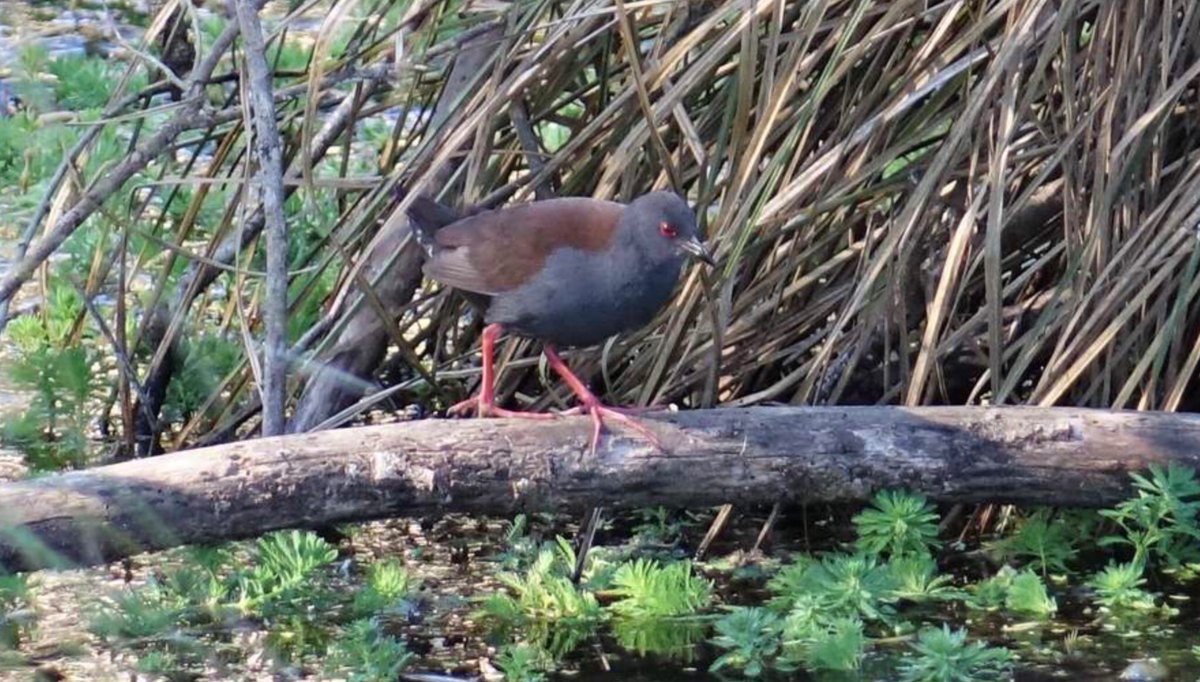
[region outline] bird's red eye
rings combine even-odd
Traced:
[[[664,221],[660,223],[659,230],[662,235],[667,238],[675,238],[678,233],[677,229],[669,223]]]

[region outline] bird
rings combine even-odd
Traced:
[[[558,197],[498,208],[460,213],[423,195],[414,197],[406,212],[427,258],[422,270],[427,277],[462,293],[482,313],[486,324],[481,337],[482,377],[478,395],[450,407],[449,414],[538,419],[556,418],[558,414],[508,410],[495,405],[494,347],[505,332],[540,341],[547,363],[573,392],[581,405],[559,414],[587,414],[592,422],[590,453],[595,455],[606,419],[635,429],[660,450],[662,446],[655,434],[632,417],[638,410],[604,404],[562,360],[557,349],[594,346],[614,335],[644,326],[668,303],[686,260],[695,257],[711,268],[716,263],[704,242],[693,211],[682,197],[672,191],[654,191],[637,197],[628,204],[586,197]]]

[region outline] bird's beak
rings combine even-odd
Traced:
[[[680,242],[680,248],[689,254],[697,258],[712,268],[716,263],[711,254],[702,242],[698,238],[693,236],[685,241]]]

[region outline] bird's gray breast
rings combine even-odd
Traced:
[[[488,321],[501,323],[522,334],[561,346],[588,346],[600,343],[608,337],[646,325],[668,300],[678,279],[681,263],[677,260],[665,263],[650,263],[635,257],[618,257],[565,248],[556,251],[546,259],[543,269],[527,283],[516,289],[495,296],[487,315]]]

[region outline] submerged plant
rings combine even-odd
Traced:
[[[905,682],[972,682],[1005,678],[1011,666],[1011,656],[1007,650],[989,647],[979,642],[968,643],[966,630],[951,630],[946,624],[940,629],[930,628],[920,631],[910,653],[900,665],[901,680]]]
[[[698,523],[688,512],[672,510],[662,506],[638,509],[635,513],[639,519],[632,531],[636,540],[646,544],[653,544],[670,545],[678,542],[685,530]]]
[[[866,640],[863,622],[856,616],[833,618],[829,624],[808,643],[804,660],[805,667],[811,670],[852,671],[860,668],[864,657]]]
[[[928,554],[940,546],[937,536],[938,515],[935,509],[922,495],[900,491],[885,490],[876,494],[872,501],[872,505],[853,518],[858,534],[857,547],[865,552],[890,556],[902,556]]]
[[[695,656],[696,645],[705,639],[709,629],[709,622],[697,619],[665,618],[642,619],[618,618],[611,625],[613,634],[619,644],[626,650],[640,655],[653,654],[690,662]]]

